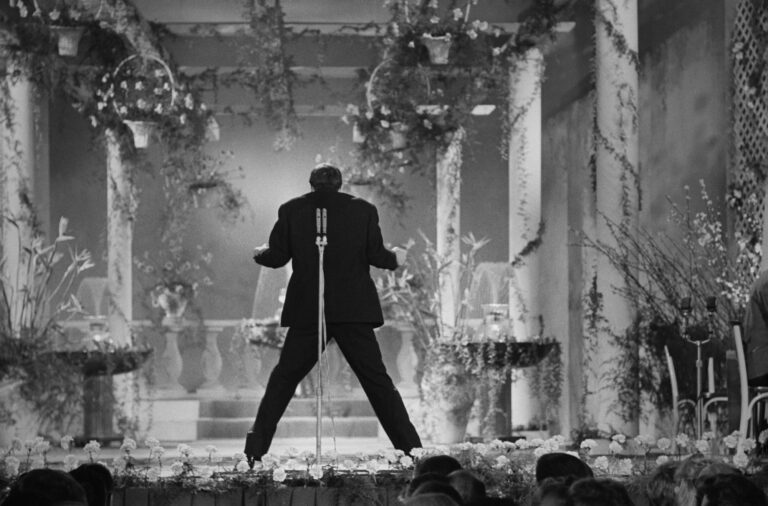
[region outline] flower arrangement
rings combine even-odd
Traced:
[[[240,324],[235,331],[235,335],[233,340],[242,340],[251,345],[276,349],[281,349],[283,345],[286,335],[286,330],[280,327],[278,318],[273,318],[255,319],[251,318],[242,320]]]
[[[174,108],[176,96],[175,82],[172,74],[166,63],[155,57],[141,57],[133,55],[122,61],[114,71],[104,74],[101,79],[101,86],[96,92],[98,98],[97,107],[100,112],[109,107],[114,109],[123,120],[161,122],[168,115],[176,112]],[[185,96],[185,102],[193,100],[191,96]]]
[[[343,487],[342,493],[355,494],[375,486],[391,486],[404,489],[419,461],[433,455],[447,454],[456,458],[464,468],[472,471],[484,482],[489,496],[512,498],[519,502],[535,488],[534,468],[537,458],[548,453],[566,451],[588,463],[597,476],[609,476],[629,484],[648,473],[656,466],[673,459],[681,460],[695,454],[725,460],[748,474],[757,470],[755,457],[762,443],[742,438],[735,433],[719,440],[707,434],[698,441],[683,435],[658,439],[645,435],[631,437],[621,434],[614,434],[601,442],[591,439],[584,440],[571,451],[564,436],[556,435],[547,439],[519,440],[515,442],[460,443],[456,445],[413,449],[411,457],[397,450],[388,449],[342,456],[333,451],[325,452],[319,464],[313,452],[289,448],[282,455],[267,453],[252,471],[243,453],[223,456],[213,444],[200,449],[180,443],[171,455],[156,438],[148,437],[140,449],[137,440],[125,437],[118,456],[109,461],[103,460],[100,444],[91,440],[82,449],[82,457],[72,453],[72,437],[64,436],[59,443],[66,454],[60,463],[52,463],[48,455],[54,446],[42,437],[23,442],[17,438],[0,456],[0,476],[9,481],[31,468],[60,467],[68,471],[78,466],[82,460],[101,463],[112,470],[118,489],[133,487],[178,488],[194,493],[223,494],[234,490],[255,487],[264,490],[277,490],[289,487]],[[718,445],[726,449],[717,454]],[[740,442],[745,451],[737,451]],[[148,456],[138,459],[138,452]]]
[[[11,7],[17,9],[20,18],[24,20],[37,20],[43,23],[54,26],[80,26],[90,22],[94,21],[95,17],[93,13],[88,10],[81,7],[79,3],[73,0],[56,0],[52,2],[43,2],[43,6],[36,0],[10,0]]]

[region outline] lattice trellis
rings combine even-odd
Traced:
[[[752,0],[742,0],[739,5],[734,25],[732,44],[733,122],[733,137],[734,147],[730,181],[729,203],[735,212],[734,229],[736,238],[758,245],[762,243],[762,228],[765,191],[762,174],[768,163],[768,106],[764,95],[768,88],[768,77],[765,68],[764,40],[768,31],[768,8],[765,2],[756,2]],[[740,270],[755,269],[753,265],[739,265]],[[750,274],[742,271],[743,276]]]

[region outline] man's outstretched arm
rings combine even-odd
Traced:
[[[393,270],[399,266],[397,259],[396,254],[385,247],[383,241],[379,224],[378,213],[375,206],[369,216],[367,235],[367,251],[368,263],[372,266],[379,268]]]
[[[291,259],[289,233],[287,214],[283,205],[278,209],[278,219],[273,228],[270,234],[268,246],[262,246],[255,248],[253,258],[255,262],[261,265],[272,268],[278,268],[284,266]]]

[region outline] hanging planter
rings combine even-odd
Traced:
[[[85,28],[81,26],[61,26],[55,25],[50,27],[51,31],[56,37],[57,41],[58,53],[61,56],[76,56],[78,53],[79,44]]]
[[[153,121],[131,120],[123,120],[124,124],[130,129],[133,135],[133,139],[134,147],[141,149],[146,149],[149,145],[151,137],[155,130],[157,123]]]
[[[171,70],[163,60],[151,55],[131,55],[120,62],[113,72],[104,77],[103,82],[108,87],[100,96],[109,102],[132,133],[135,147],[141,149],[147,148],[153,133],[160,122],[173,112],[176,101],[176,87]]]
[[[421,42],[428,50],[431,63],[438,65],[446,65],[449,61],[449,56],[451,47],[453,42],[451,36],[447,34],[440,36],[435,36],[428,34],[424,34],[421,38]]]

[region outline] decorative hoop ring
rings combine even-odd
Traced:
[[[387,63],[392,60],[385,59],[376,66],[372,72],[366,85],[366,102],[369,110],[373,111],[373,103],[376,97],[373,93],[373,88],[376,75],[381,68]],[[422,66],[417,67],[422,71],[427,91],[427,97],[431,97],[431,87],[428,73],[424,71]]]
[[[176,102],[177,95],[175,79],[174,79],[172,71],[165,61],[158,57],[153,55],[144,55],[136,53],[127,57],[120,62],[112,73],[113,78],[117,79],[118,71],[127,63],[137,58],[141,58],[147,60],[152,60],[160,64],[165,70],[170,82],[171,90],[170,106],[172,107]]]

